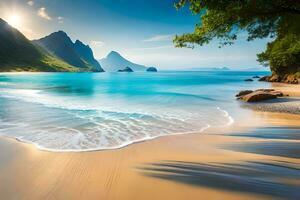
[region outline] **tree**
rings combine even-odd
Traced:
[[[194,45],[205,45],[215,38],[219,39],[220,43],[220,47],[233,44],[237,37],[239,32],[244,31],[248,33],[248,42],[258,38],[264,38],[269,37],[274,38],[274,41],[269,43],[266,51],[258,55],[258,61],[265,65],[270,65],[272,72],[278,74],[285,74],[300,71],[300,0],[181,0],[174,6],[178,9],[188,4],[191,11],[195,14],[199,15],[201,19],[199,23],[196,24],[194,32],[181,35],[175,37],[174,42],[176,47],[194,47]]]

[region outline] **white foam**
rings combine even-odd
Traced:
[[[227,111],[222,109],[219,107],[217,107],[217,109],[223,112],[225,117],[229,118],[228,119],[228,124],[227,122],[226,126],[230,126],[231,125],[235,122],[232,116],[231,117]]]
[[[228,112],[218,107],[210,107],[205,110],[203,108],[186,110],[178,108],[159,106],[155,107],[146,105],[131,105],[118,101],[118,106],[114,106],[113,103],[105,101],[95,103],[94,101],[84,102],[76,99],[53,96],[46,94],[41,90],[13,89],[0,89],[0,96],[30,103],[30,110],[26,105],[18,107],[21,103],[17,102],[11,109],[17,109],[15,108],[23,109],[21,114],[27,117],[20,121],[19,116],[5,120],[0,120],[0,135],[17,138],[17,140],[35,145],[38,149],[43,150],[57,152],[78,152],[102,150],[116,149],[124,147],[134,143],[150,140],[160,137],[171,135],[198,133],[202,132],[211,127],[220,126],[228,126],[234,123],[234,119],[230,116]],[[9,111],[15,115],[15,110]],[[54,108],[61,108],[58,110],[52,109]]]
[[[123,148],[132,144],[146,141],[151,140],[162,137],[175,135],[192,134],[201,133],[212,126],[208,125],[197,131],[191,132],[169,133],[171,134],[166,135],[162,135],[154,136],[152,137],[148,136],[142,139],[138,139],[122,143],[122,144],[111,147],[102,147],[83,149],[59,149],[47,148],[35,142],[30,141],[22,138],[23,137],[16,137],[17,140],[22,142],[34,145],[37,149],[45,151],[61,153],[66,152],[86,152],[97,151],[110,150],[114,150]]]

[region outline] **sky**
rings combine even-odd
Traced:
[[[222,48],[218,48],[218,41],[213,41],[208,45],[193,49],[181,48],[175,48],[172,42],[172,38],[177,34],[179,35],[184,33],[193,32],[195,24],[199,22],[199,16],[192,14],[187,7],[177,11],[174,7],[174,3],[178,0],[0,0],[0,17],[7,21],[16,28],[20,30],[28,39],[38,39],[58,30],[63,30],[70,36],[73,41],[78,39],[87,44],[93,49],[94,55],[97,59],[103,58],[111,51],[116,51],[131,61],[149,66],[155,66],[161,69],[185,69],[207,67],[229,67],[233,69],[246,69],[260,66],[256,59],[256,54],[261,52],[265,49],[268,39],[259,40],[247,42],[245,33],[241,33],[234,45]]]

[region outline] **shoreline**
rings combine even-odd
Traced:
[[[73,149],[66,149],[56,150],[43,147],[36,143],[30,141],[19,139],[21,138],[6,136],[4,135],[0,137],[11,139],[16,141],[19,142],[31,145],[38,150],[43,151],[57,153],[78,153],[103,151],[107,151],[116,150],[128,147],[128,146],[153,140],[165,137],[173,136],[191,134],[198,134],[205,133],[205,131],[211,128],[215,129],[219,129],[221,127],[225,128],[230,126],[234,123],[234,119],[231,117],[227,111],[221,109],[221,108],[217,107],[217,109],[218,109],[224,113],[227,118],[228,116],[228,123],[224,125],[217,126],[211,127],[213,126],[208,125],[200,130],[196,131],[182,132],[172,133],[165,135],[160,135],[152,137],[144,138],[139,140],[135,140],[124,144],[119,146],[108,148],[109,147],[104,148],[88,149],[77,149],[79,150]]]
[[[174,133],[166,135],[162,135],[149,138],[146,138],[139,140],[132,141],[123,145],[117,146],[117,147],[93,149],[78,149],[80,150],[70,149],[54,150],[42,147],[35,143],[29,141],[23,140],[13,137],[6,136],[2,136],[16,141],[28,144],[34,146],[37,150],[49,152],[58,153],[79,153],[105,151],[110,151],[117,150],[128,147],[128,146],[132,145],[149,141],[157,139],[164,137],[181,135],[190,134],[198,134],[202,133],[206,130],[210,128],[210,126],[208,126],[198,131],[190,132],[188,132]]]
[[[168,136],[133,144],[121,149],[75,153],[71,152],[58,153],[38,150],[32,145],[18,142],[9,138],[0,138],[0,145],[1,151],[0,156],[0,179],[7,182],[0,187],[0,192],[4,199],[22,198],[37,199],[45,198],[50,199],[151,199],[193,199],[202,198],[217,199],[221,196],[225,199],[274,199],[277,193],[274,187],[269,194],[260,193],[260,181],[253,185],[244,178],[251,179],[246,172],[241,174],[239,167],[242,163],[247,168],[249,163],[256,162],[266,164],[258,164],[268,173],[269,166],[276,165],[282,168],[300,167],[300,159],[287,156],[266,155],[262,152],[254,153],[239,148],[245,145],[258,145],[267,142],[274,145],[278,142],[287,143],[286,149],[293,140],[256,138],[244,133],[252,134],[252,130],[269,128],[271,124],[275,127],[293,127],[299,126],[300,116],[280,113],[270,113],[254,112],[255,116],[261,120],[260,124],[251,124],[247,127],[237,124],[226,129],[218,128],[213,128],[202,134],[189,134]],[[229,190],[217,187],[220,181],[228,181],[235,185]],[[224,170],[230,165],[235,166],[232,172],[224,171],[225,177],[221,175],[217,166],[224,166]],[[249,188],[257,188],[253,191],[243,191],[238,185],[248,184]],[[234,179],[226,179],[227,173],[245,181],[235,183]],[[289,182],[295,181],[293,177],[287,177],[283,174],[284,181],[290,178]],[[183,180],[179,178],[181,173],[184,177],[187,172],[189,178]],[[179,175],[178,180],[172,178],[174,172]],[[294,188],[294,182],[291,186],[284,182],[279,183]],[[270,181],[274,184],[280,186],[275,182]],[[281,193],[290,197],[289,194]],[[173,173],[168,173],[169,169]],[[211,173],[216,174],[206,176]],[[199,180],[207,180],[203,182]]]
[[[260,112],[249,110],[250,115],[243,119],[237,118],[233,125],[226,127],[214,127],[207,129],[203,133],[172,135],[133,144],[120,149],[101,151],[79,152],[65,152],[59,153],[39,150],[30,144],[17,141],[11,138],[0,137],[0,181],[0,193],[2,199],[59,199],[122,199],[126,200],[137,199],[183,199],[226,199],[235,200],[244,199],[248,200],[265,199],[296,199],[300,194],[300,155],[296,152],[300,152],[300,115],[282,113]]]

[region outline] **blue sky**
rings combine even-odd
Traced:
[[[175,34],[179,34],[193,31],[194,24],[198,22],[199,17],[191,14],[187,8],[176,11],[173,4],[176,0],[1,0],[0,5],[0,17],[9,21],[14,16],[18,16],[19,21],[16,25],[18,29],[24,33],[30,39],[37,39],[58,30],[65,30],[73,40],[78,39],[91,46],[94,52],[96,58],[101,58],[106,56],[110,51],[114,50],[119,52],[127,58],[137,63],[152,66],[157,66],[162,69],[184,69],[198,67],[220,67],[227,66],[233,68],[250,68],[259,66],[256,60],[256,54],[264,50],[267,40],[259,40],[252,42],[246,42],[246,34],[241,34],[238,41],[232,46],[219,49],[217,41],[212,42],[210,45],[193,49],[178,49],[173,47],[172,38]]]

